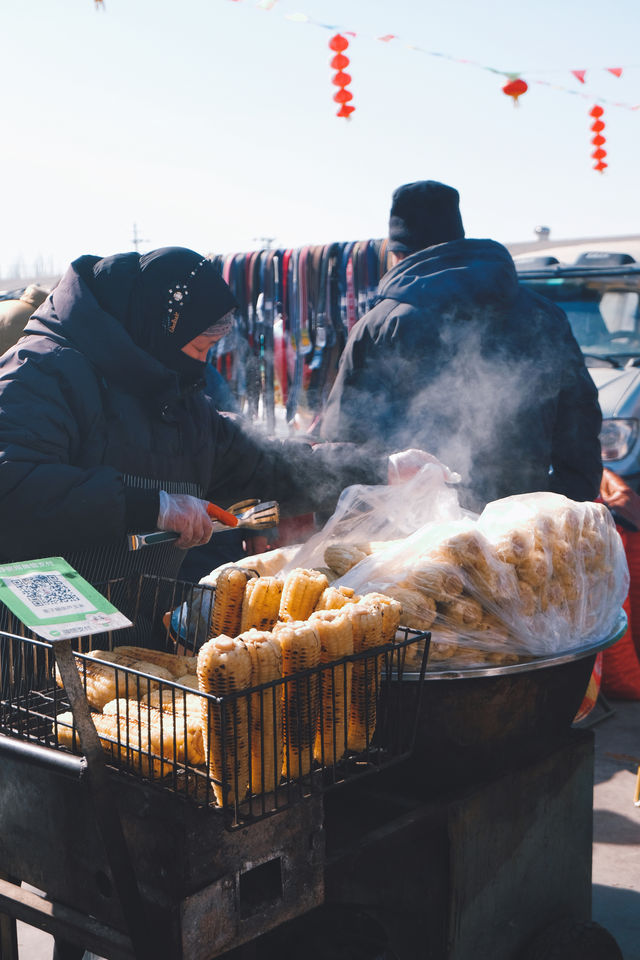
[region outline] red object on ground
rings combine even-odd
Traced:
[[[602,676],[603,653],[599,652],[596,657],[593,669],[585,695],[573,722],[578,722],[585,719],[595,707],[600,692]]]
[[[625,547],[630,573],[630,590],[623,606],[628,618],[628,629],[622,638],[613,646],[603,652],[602,692],[613,699],[632,700],[640,700],[640,660],[637,651],[640,647],[634,635],[634,625],[633,608],[636,607],[635,633],[640,633],[640,611],[638,602],[640,597],[640,534],[617,527]]]

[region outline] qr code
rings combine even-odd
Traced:
[[[46,574],[36,573],[20,577],[5,578],[5,583],[24,604],[41,618],[87,612],[96,608],[60,574],[56,572]]]

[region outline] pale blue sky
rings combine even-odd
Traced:
[[[279,0],[268,13],[251,0],[107,0],[104,11],[94,9],[94,0],[5,0],[0,13],[3,41],[2,230],[0,240],[0,275],[8,276],[19,259],[28,270],[39,257],[59,270],[80,253],[108,254],[131,248],[133,222],[150,247],[181,243],[206,253],[254,249],[256,237],[271,236],[280,247],[385,235],[391,190],[412,179],[437,178],[458,187],[467,234],[509,242],[532,239],[535,224],[549,224],[554,238],[639,233],[640,112],[604,105],[609,168],[602,176],[592,170],[588,110],[600,98],[640,105],[639,0],[446,0]],[[295,11],[357,33],[348,52],[356,111],[350,123],[335,117],[328,44],[332,31],[285,19]],[[501,91],[504,79],[489,72],[407,49],[409,44],[508,71],[521,71],[531,86],[517,110]],[[535,83],[542,79],[586,95],[587,99]],[[581,86],[569,70],[587,68],[587,85]],[[401,38],[388,45],[375,39],[389,32]],[[626,67],[620,80],[605,71],[605,67]]]

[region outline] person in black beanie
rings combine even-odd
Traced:
[[[597,392],[563,310],[519,284],[513,261],[505,247],[489,239],[465,239],[457,189],[430,179],[406,184],[393,192],[388,237],[390,268],[381,280],[375,305],[351,330],[319,427],[322,438],[355,442],[367,450],[379,452],[416,447],[428,450],[462,476],[461,500],[467,508],[480,511],[487,502],[512,494],[550,490],[580,501],[598,496],[602,468],[599,439],[601,417]]]

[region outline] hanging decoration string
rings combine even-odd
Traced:
[[[336,116],[350,119],[351,115],[355,110],[354,106],[349,103],[353,98],[353,94],[347,89],[351,82],[351,75],[345,72],[345,68],[350,65],[350,61],[345,52],[349,46],[349,41],[339,33],[332,37],[329,43],[329,47],[335,54],[330,62],[330,66],[337,71],[332,78],[332,83],[339,88],[333,98],[340,106]]]
[[[606,139],[603,134],[605,124],[602,119],[604,112],[603,108],[595,104],[589,112],[589,116],[594,119],[591,125],[591,130],[594,134],[591,140],[592,145],[596,146],[591,155],[595,161],[593,169],[601,173],[609,166],[604,160],[607,155],[607,151],[603,149]]]
[[[407,43],[398,35],[391,33],[387,33],[370,38],[389,46],[395,45],[429,57],[442,59],[450,62],[477,68],[504,77],[507,81],[506,87],[516,78],[524,82],[522,75],[526,73],[528,80],[528,86],[535,85],[545,86],[559,92],[593,101],[593,94],[589,95],[586,91],[565,86],[548,80],[536,78],[536,75],[565,72],[555,70],[549,71],[536,69],[515,71],[499,69],[475,60],[457,57],[440,51],[429,50],[418,45]],[[355,38],[356,33],[345,28],[339,24],[328,24],[317,20],[303,12],[282,13],[285,20],[306,24],[342,35],[346,33]],[[599,102],[615,107],[635,111],[640,109],[640,103],[613,101],[599,96]],[[625,70],[633,69],[640,65],[635,64],[624,67],[606,67],[589,69],[603,70],[619,78]],[[580,88],[586,83],[587,68],[579,70],[565,70],[580,82]],[[254,7],[271,10],[277,0],[250,0]],[[243,0],[230,0],[237,3]]]

